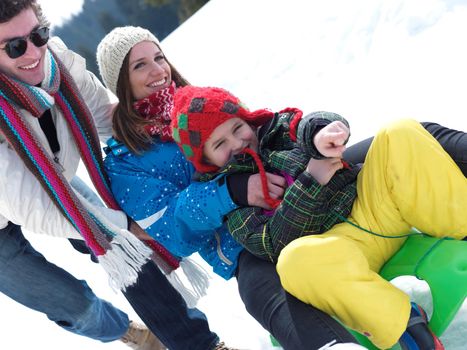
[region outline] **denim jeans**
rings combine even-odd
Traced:
[[[282,287],[274,264],[256,257],[244,250],[240,256],[237,274],[239,292],[247,310],[261,325],[275,337],[285,350],[309,350],[318,349],[329,343],[335,342],[340,343],[357,343],[354,337],[339,323],[330,316],[310,305],[305,304],[286,292]]]
[[[58,325],[70,332],[104,342],[116,340],[126,333],[129,325],[129,320],[127,315],[107,302],[96,297],[85,281],[79,280],[64,270],[48,261],[38,252],[31,245],[23,235],[19,226],[9,223],[7,227],[0,229],[0,292],[29,308],[43,313]]]
[[[192,309],[188,308],[183,298],[170,283],[165,276],[153,262],[149,262],[143,268],[138,277],[137,283],[127,288],[124,294],[128,301],[139,316],[157,337],[171,350],[213,350],[219,340],[216,334],[210,331],[206,317],[202,312],[195,308]]]
[[[210,350],[214,348],[219,340],[218,336],[210,330],[206,315],[196,308],[189,309],[183,298],[154,263],[148,262],[139,273],[137,283],[127,288],[124,295],[138,315],[152,332],[171,350]],[[72,186],[89,201],[96,205],[104,205],[99,197],[78,177],[74,177],[71,182]],[[83,253],[90,253],[83,241],[69,239],[74,248]]]

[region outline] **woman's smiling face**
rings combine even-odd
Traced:
[[[129,80],[133,96],[135,100],[139,100],[148,96],[155,92],[163,89],[167,87],[171,84],[171,70],[163,54],[157,45],[153,42],[148,41],[144,41],[137,44],[131,49],[129,57]]]

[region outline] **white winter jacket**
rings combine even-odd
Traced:
[[[31,232],[70,238],[82,238],[70,222],[65,218],[41,186],[37,179],[27,168],[13,148],[11,148],[0,132],[0,229],[6,227],[9,221],[19,225]],[[95,121],[100,138],[103,143],[111,134],[111,116],[112,106],[116,99],[100,82],[95,75],[86,70],[85,59],[68,49],[60,39],[54,38],[49,41],[49,46],[58,56],[71,73]],[[57,155],[64,170],[64,175],[69,182],[76,174],[80,159],[78,149],[66,122],[57,106],[52,106],[51,113],[56,127],[60,150]],[[123,212],[105,208],[98,209],[117,226],[127,228],[127,217]],[[28,112],[23,110],[32,129],[34,129],[45,148],[52,155],[47,139],[40,126],[38,118],[32,117]]]

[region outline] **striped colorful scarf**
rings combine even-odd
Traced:
[[[26,110],[34,117],[39,117],[56,102],[71,130],[81,156],[96,189],[109,207],[115,209],[120,209],[111,193],[104,170],[102,156],[98,136],[91,115],[70,74],[53,52],[48,50],[45,56],[45,82],[41,88],[25,84],[0,73],[0,130],[28,168],[36,177],[57,207],[82,236],[85,241],[109,275],[111,285],[122,290],[135,282],[141,268],[151,256],[162,270],[167,273],[178,267],[179,262],[162,246],[154,241],[149,243],[150,249],[129,232],[117,227],[108,221],[84,200],[80,200],[61,173],[60,167],[45,150],[34,131],[30,127],[22,110]]]

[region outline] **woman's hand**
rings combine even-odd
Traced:
[[[152,240],[153,238],[144,231],[134,220],[130,219],[129,231],[134,235],[141,240]]]
[[[311,159],[308,163],[306,170],[320,185],[326,185],[334,175],[336,171],[343,168],[343,164],[341,158]]]
[[[260,174],[258,173],[250,176],[248,180],[248,205],[260,207],[266,209],[272,209],[265,201],[264,195],[262,189]],[[273,198],[277,199],[282,197],[284,193],[286,185],[286,180],[282,176],[276,175],[270,173],[266,173],[269,195]]]
[[[336,157],[341,158],[343,153],[346,149],[345,144],[349,136],[350,132],[348,127],[343,123],[339,121],[334,121],[326,126],[317,133],[314,138],[314,143],[316,148],[323,156],[328,157]]]

